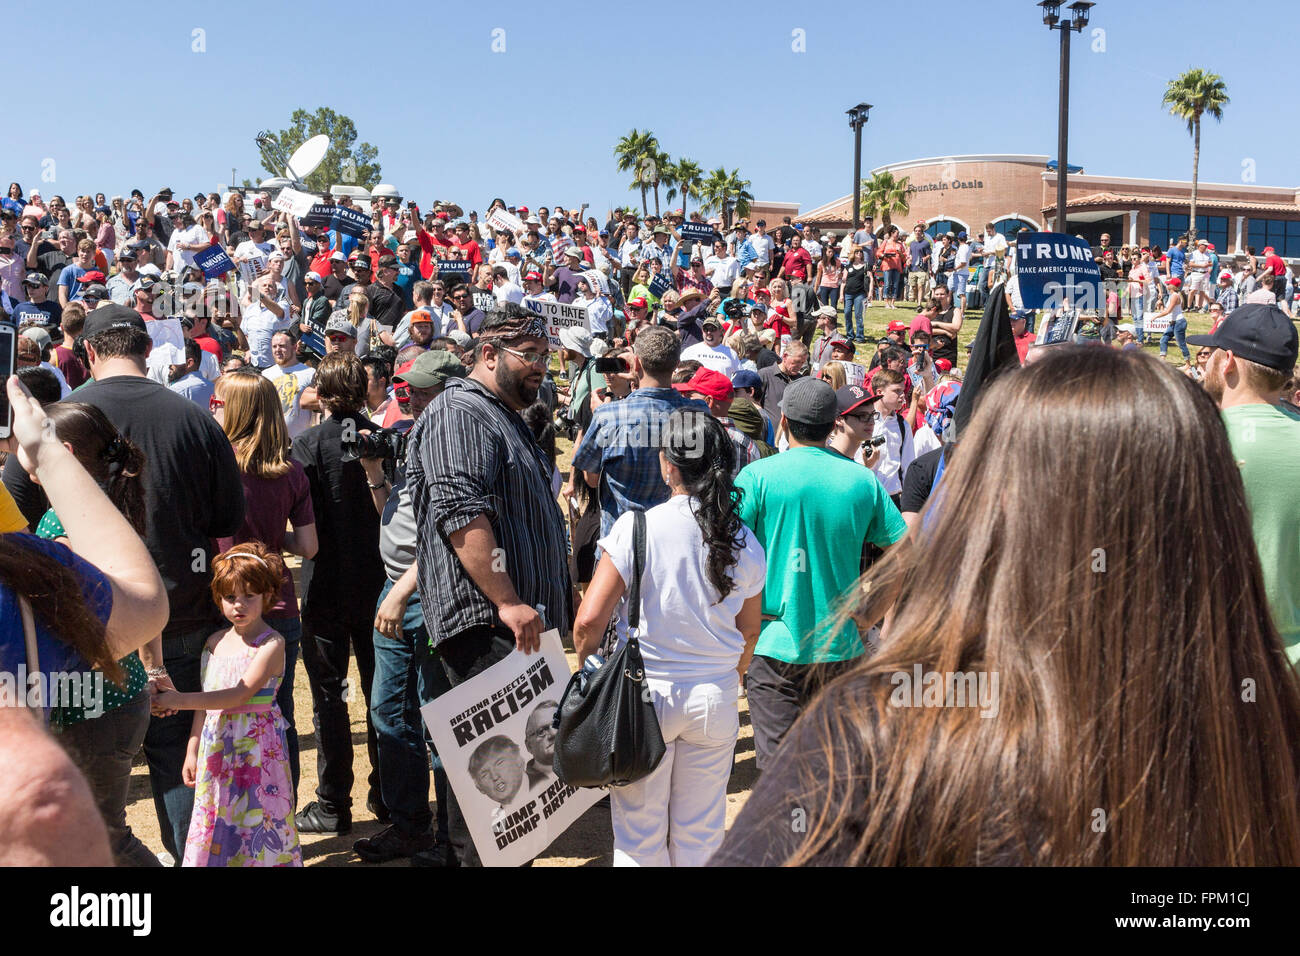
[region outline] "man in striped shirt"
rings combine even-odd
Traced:
[[[531,654],[540,648],[540,633],[553,627],[566,634],[572,619],[565,525],[551,489],[551,464],[518,413],[535,401],[550,357],[546,324],[528,310],[509,303],[483,321],[475,348],[473,369],[467,378],[450,380],[411,431],[406,470],[417,522],[417,558],[421,603],[430,636],[453,688],[516,650]],[[448,793],[448,822],[451,844],[462,866],[480,862],[455,795]]]

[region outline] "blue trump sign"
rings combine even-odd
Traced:
[[[719,238],[713,226],[706,223],[685,222],[676,228],[681,239],[711,244],[715,238]]]
[[[205,278],[210,279],[216,278],[234,269],[234,263],[220,245],[214,245],[195,254],[194,259],[195,264],[203,271]]]
[[[371,231],[371,218],[366,214],[356,210],[345,207],[335,207],[329,228],[357,238],[363,238]]]
[[[1083,310],[1102,309],[1105,303],[1099,267],[1086,240],[1065,234],[1029,232],[1017,234],[1015,250],[1015,273],[1023,306],[1032,309],[1054,309],[1068,306]]]
[[[468,260],[436,260],[437,271],[437,275],[441,277],[445,277],[462,276],[467,278],[470,274],[472,267],[472,263]]]
[[[672,288],[672,281],[666,274],[660,273],[652,278],[648,284],[648,288],[651,294],[657,298],[662,298],[665,292]]]

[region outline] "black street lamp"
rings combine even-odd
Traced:
[[[855,234],[861,225],[860,214],[861,164],[861,147],[862,129],[868,120],[868,114],[872,106],[866,103],[861,103],[846,111],[850,119],[850,125],[855,134],[854,180],[852,221]]]
[[[1077,0],[1069,5],[1072,17],[1060,18],[1061,0],[1042,0],[1038,5],[1043,11],[1043,22],[1051,30],[1057,30],[1060,34],[1060,85],[1058,122],[1056,232],[1067,232],[1066,205],[1066,192],[1068,169],[1067,153],[1069,82],[1069,40],[1071,31],[1080,32],[1088,25],[1090,8],[1096,4],[1085,0]]]

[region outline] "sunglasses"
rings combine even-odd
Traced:
[[[332,342],[342,342],[350,340],[352,338],[345,334],[339,333],[337,334],[331,334],[327,336],[327,339]]]

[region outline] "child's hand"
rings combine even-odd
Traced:
[[[182,770],[182,779],[184,784],[188,787],[192,788],[196,786],[197,766],[197,755],[191,751],[186,756]]]
[[[156,684],[151,686],[152,695],[151,700],[151,712],[157,716],[166,716],[176,713],[180,708],[180,693],[171,689],[161,689]]]

